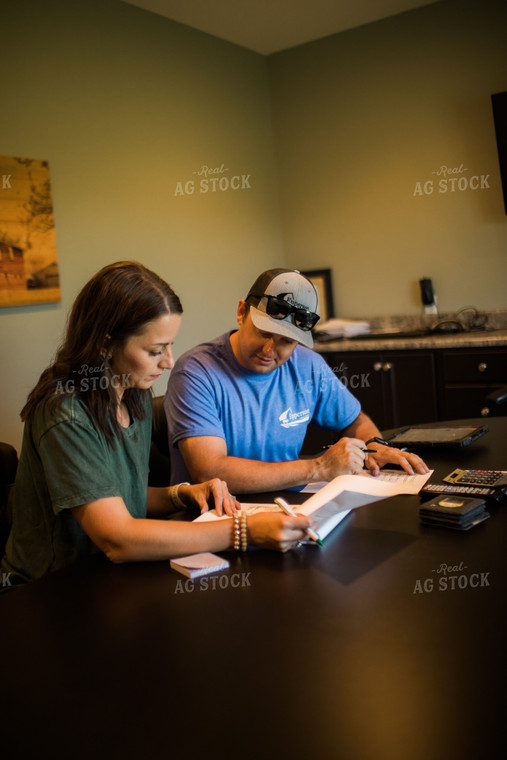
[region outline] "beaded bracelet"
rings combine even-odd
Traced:
[[[242,536],[241,535],[242,531],[241,526],[241,512],[236,512],[233,516],[233,539],[232,543],[235,551],[239,551],[241,543]]]
[[[185,509],[187,506],[181,499],[178,494],[178,490],[181,485],[191,485],[187,482],[177,484],[172,487],[170,491],[170,497],[172,502],[174,506],[181,509]]]
[[[247,516],[246,511],[241,511],[241,549],[244,553],[247,549],[247,542],[248,544],[247,537]]]

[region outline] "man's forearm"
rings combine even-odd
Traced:
[[[370,418],[365,413],[361,412],[354,422],[341,432],[341,436],[354,437],[366,441],[374,437],[380,437],[381,433],[378,428]]]
[[[318,479],[318,460],[306,459],[278,462],[266,462],[229,456],[225,456],[215,459],[204,468],[193,472],[190,468],[191,475],[196,482],[213,477],[218,477],[226,482],[230,491],[235,494],[257,493],[282,490],[302,485]]]
[[[379,430],[366,414],[360,413],[354,422],[341,433],[340,445],[336,445],[322,453],[319,457],[276,462],[267,462],[254,459],[231,456],[227,454],[224,440],[213,437],[192,437],[179,442],[180,450],[193,482],[197,483],[216,477],[226,481],[230,491],[235,494],[255,493],[282,490],[300,486],[310,482],[327,481],[341,474],[355,471],[362,466],[364,455],[360,455],[361,462],[356,461],[358,448],[367,438],[380,435]]]

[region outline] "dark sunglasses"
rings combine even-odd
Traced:
[[[302,308],[293,306],[281,298],[276,296],[249,294],[247,300],[251,298],[261,299],[267,298],[266,312],[269,316],[280,320],[284,319],[290,315],[293,323],[300,329],[307,332],[313,328],[320,318],[318,314]]]

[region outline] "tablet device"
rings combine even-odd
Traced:
[[[488,426],[444,425],[446,426],[424,427],[409,427],[395,434],[389,440],[390,445],[402,448],[437,448],[435,447],[448,448],[465,447],[489,431]]]

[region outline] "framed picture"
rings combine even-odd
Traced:
[[[331,269],[320,269],[318,270],[308,270],[300,272],[312,281],[317,291],[319,300],[321,319],[320,324],[335,316],[334,311],[334,304],[333,297]]]
[[[48,162],[39,160],[23,158],[0,156],[0,307],[5,307],[57,302],[61,300],[59,271],[56,245],[53,209]]]

